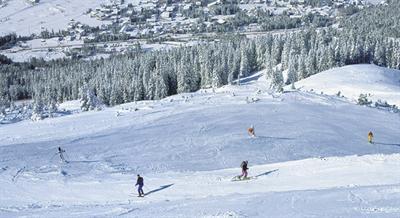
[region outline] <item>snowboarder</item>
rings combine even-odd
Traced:
[[[255,137],[255,132],[254,127],[252,124],[250,128],[248,128],[248,133],[251,137]]]
[[[373,138],[374,136],[371,130],[368,134],[368,142],[372,144],[373,142]]]
[[[139,197],[144,197],[144,190],[143,192],[144,181],[143,177],[141,177],[138,173],[137,178],[137,182],[135,186],[138,186],[138,191]]]
[[[247,169],[248,171],[248,161],[246,160],[241,163],[242,173],[240,177],[238,178],[242,179],[246,179],[248,174]]]
[[[66,161],[64,156],[63,153],[65,153],[65,149],[64,151],[61,147],[58,147],[58,153],[60,157],[61,161],[61,162],[66,163],[69,161]]]

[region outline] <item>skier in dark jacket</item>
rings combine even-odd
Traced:
[[[242,176],[241,174],[240,178],[243,179],[247,178],[248,172],[247,174],[248,166],[247,168],[248,164],[248,161],[246,160],[241,163],[242,172]]]
[[[68,162],[65,158],[63,153],[65,153],[65,149],[64,151],[61,147],[58,147],[58,153],[60,156],[61,162],[65,163],[69,163]]]
[[[144,197],[144,190],[143,192],[144,181],[143,177],[141,177],[138,173],[137,178],[137,182],[135,186],[138,186],[138,191],[139,197]]]

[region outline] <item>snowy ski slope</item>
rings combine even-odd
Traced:
[[[300,91],[294,91],[273,95],[261,72],[242,80],[242,86],[227,86],[214,90],[210,89],[186,94],[175,95],[159,101],[146,101],[122,105],[101,111],[81,113],[36,122],[26,121],[0,126],[0,217],[28,216],[33,217],[259,217],[400,217],[400,133],[400,114],[356,105],[343,98]],[[249,160],[250,175],[257,178],[249,181],[230,182],[231,178],[240,173],[239,165],[242,160]],[[137,173],[144,175],[146,196],[138,199],[134,186]],[[55,151],[61,145],[67,152],[68,164],[61,164]],[[381,68],[370,66],[352,66],[371,69],[371,74],[381,75]],[[257,138],[250,138],[245,131],[253,123]],[[367,143],[366,135],[371,129],[375,135],[375,144]],[[76,108],[77,102],[68,102],[62,106],[71,109]],[[379,83],[382,89],[393,84],[389,80]],[[346,68],[335,70],[345,72]]]
[[[371,94],[370,100],[376,101],[379,100],[385,100],[390,104],[394,104],[400,107],[400,71],[386,68],[379,67],[375,65],[363,64],[365,65],[352,65],[333,69],[319,73],[296,83],[297,88],[300,88],[304,90],[310,90],[312,89],[316,92],[322,92],[331,95],[335,95],[340,91],[342,95],[356,102],[360,94]]]

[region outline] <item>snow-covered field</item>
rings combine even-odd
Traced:
[[[387,1],[385,0],[366,0],[366,2],[373,4],[379,4],[384,3]]]
[[[66,28],[71,19],[73,19],[92,26],[98,26],[103,23],[89,16],[83,14],[90,8],[94,8],[110,1],[104,0],[70,0],[66,1],[62,0],[42,0],[37,4],[32,4],[25,0],[9,0],[5,7],[0,8],[0,35],[4,35],[13,32],[17,33],[19,35],[29,35],[35,33],[39,33],[45,29],[57,31]]]
[[[364,65],[353,65],[337,68],[322,72],[296,83],[296,87],[305,90],[312,90],[319,93],[322,92],[326,94],[333,95],[337,94],[339,92],[344,96],[354,101],[356,101],[361,94],[371,94],[369,99],[375,102],[378,100],[385,100],[390,104],[394,104],[400,107],[400,71],[386,68],[379,67],[375,65],[370,65],[366,64]]]
[[[37,217],[113,217],[117,216],[136,217],[400,217],[400,211],[400,120],[399,114],[357,105],[344,98],[301,91],[272,94],[261,72],[242,80],[242,86],[227,86],[214,90],[201,90],[195,93],[175,95],[159,101],[146,101],[122,105],[101,111],[81,113],[36,122],[26,121],[0,126],[0,217],[24,216]],[[231,178],[240,173],[239,165],[242,160],[249,160],[250,167],[249,174],[256,178],[246,181],[230,182]],[[134,186],[137,173],[144,175],[146,196],[138,199]],[[369,75],[381,76],[387,72],[372,65],[351,67],[370,70]],[[55,151],[61,145],[67,152],[68,164],[61,164]],[[385,90],[392,91],[392,81],[384,80],[370,92]],[[371,129],[375,135],[375,144],[367,144],[367,134]],[[253,123],[257,137],[248,137],[246,130]],[[78,102],[67,102],[63,107],[74,110]],[[332,72],[331,78],[341,76]],[[347,67],[335,70],[346,72]]]

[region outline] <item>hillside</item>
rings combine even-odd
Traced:
[[[375,65],[366,65],[352,65],[333,69],[319,73],[308,78],[295,83],[296,87],[308,91],[312,90],[318,93],[322,92],[331,95],[336,95],[340,90],[340,94],[355,102],[361,94],[371,94],[369,99],[375,102],[378,100],[384,100],[391,104],[400,105],[400,71],[379,67]]]
[[[312,216],[335,217],[396,217],[400,215],[399,173],[400,158],[398,154],[400,138],[398,132],[400,121],[398,114],[372,108],[359,106],[342,98],[300,91],[272,94],[262,72],[242,80],[242,86],[225,86],[219,89],[201,90],[195,93],[175,95],[159,101],[143,101],[118,106],[100,111],[79,113],[37,122],[27,121],[0,126],[0,216],[77,217],[95,216],[100,217],[121,216],[132,217],[266,217],[307,217]],[[231,182],[231,178],[240,173],[239,165],[242,160],[250,160],[250,176],[257,176],[255,180]],[[145,191],[150,194],[144,198],[137,198],[134,183],[138,172],[145,177]],[[66,150],[69,164],[60,164],[56,151],[59,145]],[[352,66],[351,69],[362,68],[377,76],[383,74],[372,66]],[[247,136],[246,128],[254,124],[257,137],[253,138]],[[375,135],[375,144],[367,143],[366,135],[371,129]],[[391,90],[386,80],[376,90]],[[77,101],[62,105],[71,109],[77,108]],[[369,84],[359,84],[361,88]]]
[[[45,29],[57,31],[67,28],[69,22],[72,19],[78,20],[83,23],[93,26],[101,25],[102,23],[84,14],[85,11],[92,7],[101,6],[99,5],[108,1],[104,0],[87,0],[83,1],[75,0],[69,0],[68,2],[61,0],[42,0],[37,4],[32,4],[25,0],[8,0],[5,7],[0,7],[0,35],[4,35],[15,31],[19,35],[30,35],[34,33],[39,33]]]

